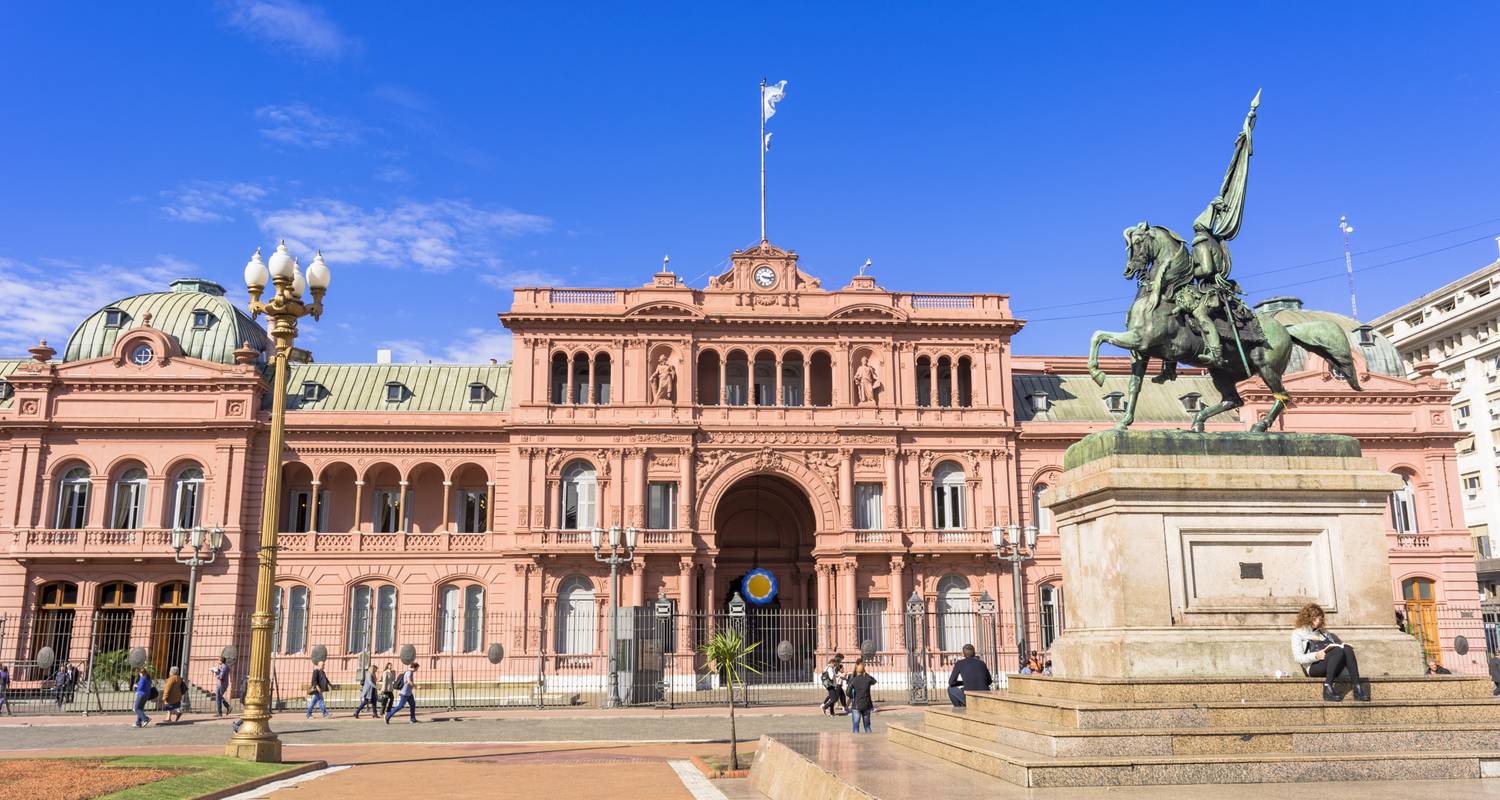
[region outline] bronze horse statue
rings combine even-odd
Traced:
[[[1273,392],[1274,402],[1267,414],[1250,428],[1261,433],[1271,426],[1290,401],[1281,380],[1295,344],[1326,359],[1355,390],[1361,390],[1345,330],[1331,321],[1311,321],[1284,326],[1266,313],[1254,314],[1263,335],[1228,348],[1222,364],[1206,364],[1200,356],[1204,349],[1204,338],[1172,309],[1171,293],[1161,288],[1175,276],[1192,276],[1191,254],[1180,237],[1165,227],[1142,224],[1124,231],[1129,256],[1123,276],[1137,281],[1137,294],[1127,314],[1125,332],[1096,331],[1092,336],[1088,364],[1091,377],[1102,386],[1106,374],[1097,366],[1101,342],[1129,350],[1133,360],[1125,413],[1114,429],[1123,431],[1133,423],[1138,396],[1152,356],[1164,362],[1163,379],[1171,375],[1178,362],[1206,368],[1221,397],[1219,402],[1196,412],[1190,429],[1201,433],[1208,419],[1243,406],[1236,384],[1251,377],[1260,377]]]

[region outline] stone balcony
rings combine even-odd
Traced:
[[[15,558],[69,558],[114,556],[171,558],[172,554],[171,540],[172,530],[162,528],[132,529],[82,529],[27,528],[14,530],[10,536],[0,535],[0,546],[9,545],[9,555]]]

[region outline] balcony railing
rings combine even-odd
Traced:
[[[472,552],[490,549],[489,533],[320,533],[278,533],[278,549],[284,552],[370,552],[374,553],[413,552]]]
[[[51,553],[74,553],[95,555],[124,554],[155,554],[166,556],[171,554],[171,530],[158,528],[140,529],[70,529],[39,528],[16,530],[13,552],[41,555]]]
[[[1397,548],[1431,548],[1430,536],[1425,534],[1397,534]]]

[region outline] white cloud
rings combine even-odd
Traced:
[[[552,222],[544,217],[506,209],[488,211],[459,200],[407,201],[390,208],[366,209],[344,201],[323,199],[259,215],[260,228],[274,239],[285,238],[290,245],[306,253],[319,248],[330,262],[398,267],[413,265],[433,271],[445,271],[465,263],[485,263],[496,238],[546,231]]]
[[[42,266],[0,256],[0,307],[5,307],[6,323],[0,326],[0,355],[19,356],[43,338],[61,354],[70,334],[85,316],[124,297],[144,292],[166,290],[170,280],[196,274],[197,267],[167,256],[159,256],[155,262],[143,267],[121,267],[109,265],[82,265],[66,262],[52,262]]]
[[[278,106],[266,106],[256,109],[255,116],[265,127],[259,128],[260,134],[270,140],[281,144],[312,149],[328,148],[338,144],[358,142],[359,138],[356,126],[344,120],[324,114],[302,102]]]
[[[267,191],[253,184],[206,181],[188,181],[171,190],[160,193],[167,200],[160,210],[167,216],[178,221],[193,223],[221,222],[230,220],[232,210],[253,203],[267,196]]]
[[[504,290],[526,287],[542,287],[559,285],[563,281],[555,275],[539,270],[521,270],[517,271],[489,273],[479,275],[478,280],[494,288]]]
[[[322,9],[291,0],[226,0],[220,4],[230,25],[253,38],[267,40],[272,44],[289,46],[293,55],[318,60],[336,60],[358,48],[358,43],[341,31]],[[279,52],[282,48],[272,48]]]
[[[509,331],[472,327],[464,330],[458,341],[439,346],[414,340],[391,340],[380,343],[380,347],[392,349],[393,361],[405,363],[426,363],[485,364],[492,358],[502,363],[512,359],[512,337]]]

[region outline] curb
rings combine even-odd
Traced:
[[[193,800],[220,800],[244,792],[250,791],[273,782],[284,780],[311,772],[326,769],[329,765],[324,761],[315,761],[302,764],[296,768],[260,777],[246,782],[198,796]]]

